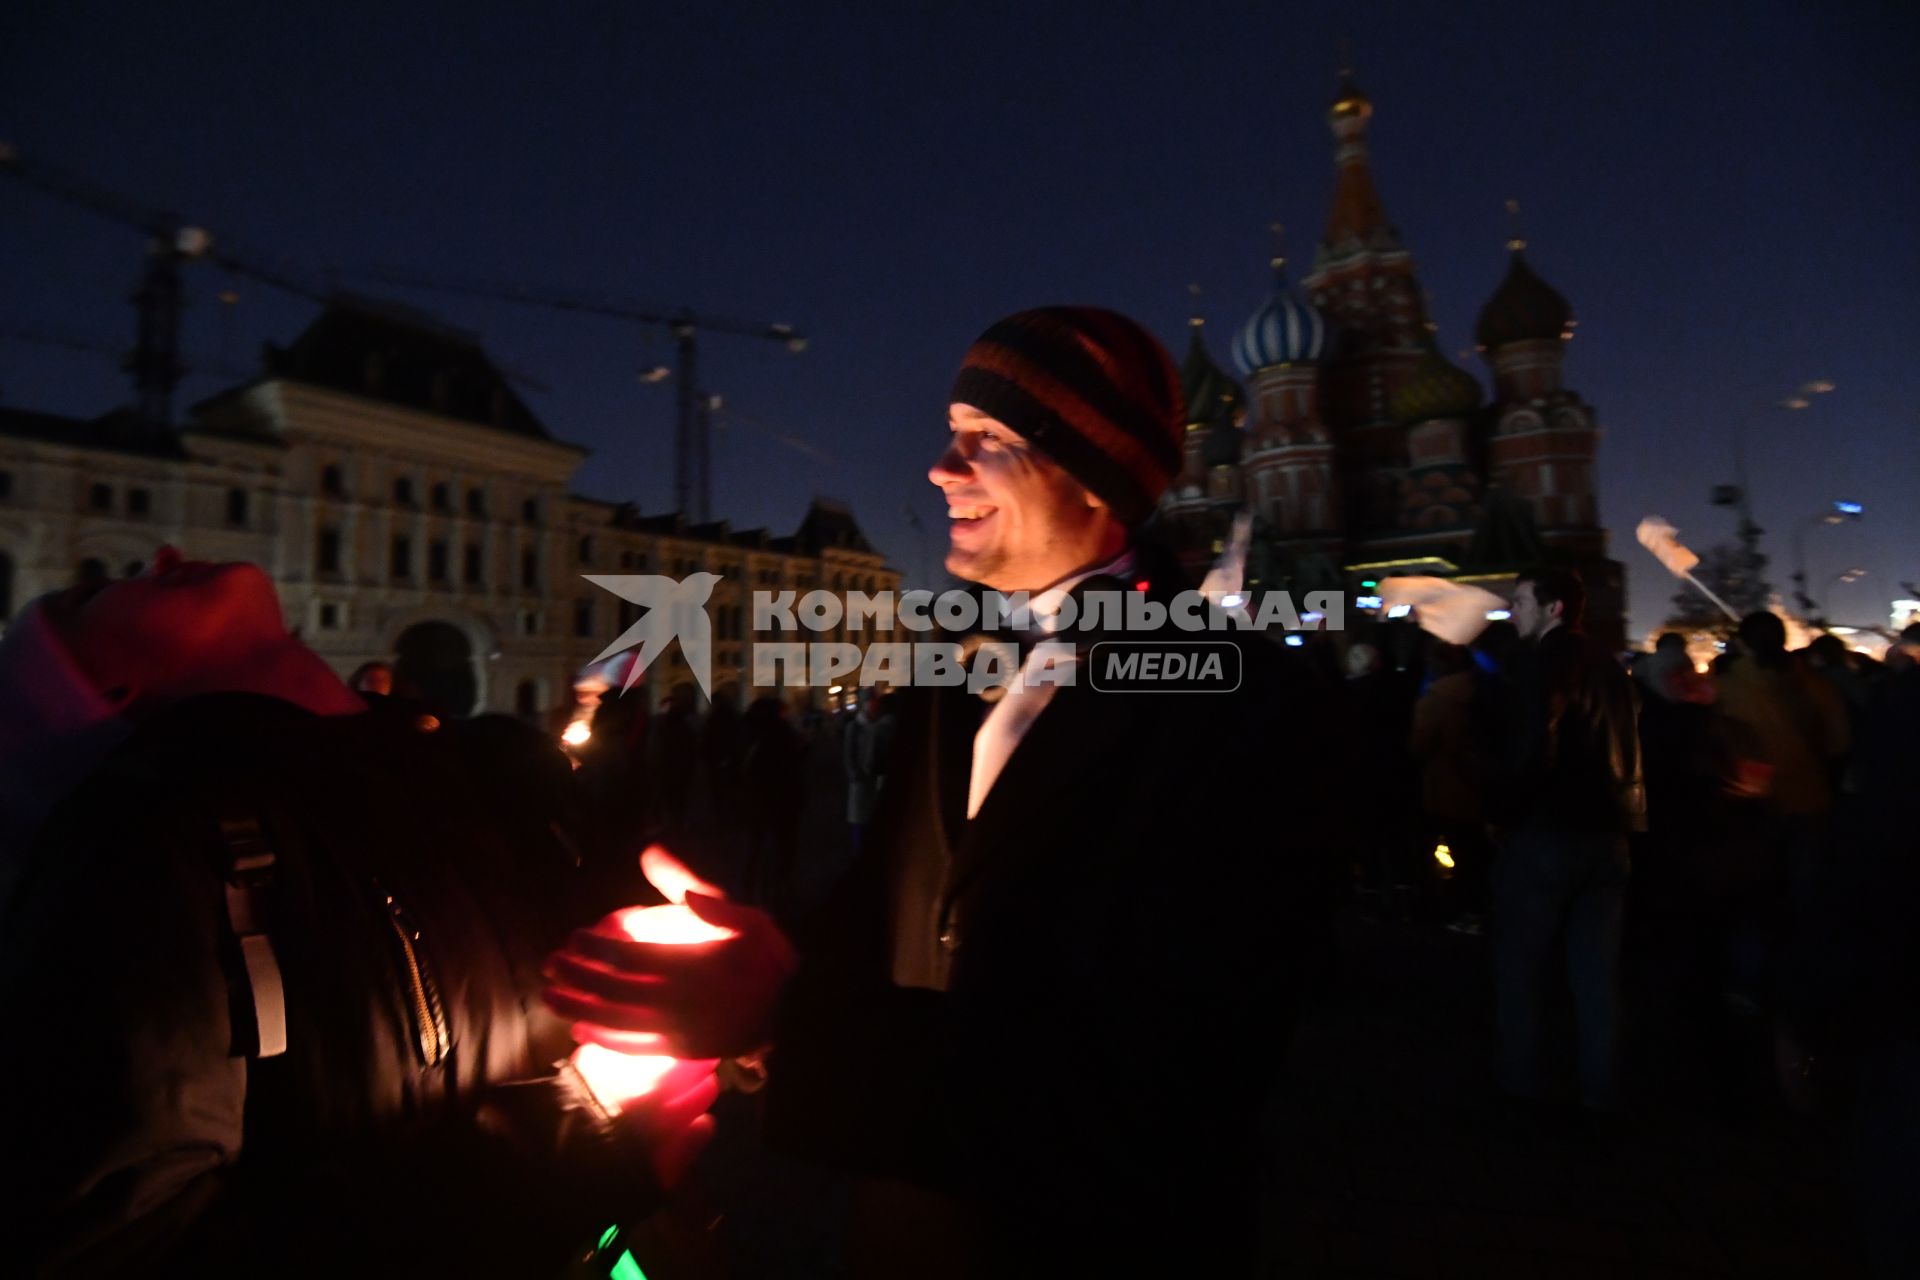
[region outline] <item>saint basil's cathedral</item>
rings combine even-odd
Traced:
[[[1598,524],[1594,471],[1598,433],[1591,407],[1562,383],[1562,363],[1575,323],[1568,301],[1532,270],[1517,238],[1510,243],[1507,273],[1480,311],[1474,339],[1492,374],[1493,394],[1438,350],[1411,254],[1385,212],[1371,172],[1367,143],[1372,104],[1348,78],[1329,112],[1338,168],[1332,208],[1311,269],[1297,289],[1277,258],[1272,296],[1233,335],[1230,358],[1245,382],[1234,381],[1210,355],[1202,321],[1194,319],[1182,376],[1187,400],[1184,467],[1161,503],[1156,522],[1198,578],[1222,546],[1237,512],[1254,516],[1246,577],[1250,591],[1343,589],[1363,598],[1381,577],[1423,575],[1473,581],[1505,595],[1516,572],[1541,561],[1575,567],[1587,583],[1589,632],[1614,648],[1624,645],[1623,567],[1606,557],[1606,533]]]

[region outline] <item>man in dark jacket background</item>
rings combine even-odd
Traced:
[[[1621,1108],[1619,963],[1629,862],[1628,834],[1644,829],[1645,809],[1635,688],[1618,661],[1583,633],[1584,587],[1576,571],[1547,567],[1527,570],[1516,581],[1511,620],[1527,645],[1507,683],[1503,738],[1494,748],[1499,766],[1488,798],[1502,837],[1495,869],[1492,956],[1495,981],[1499,1084],[1508,1093],[1531,1100],[1547,1097],[1543,1036],[1544,1006],[1558,970],[1555,947],[1562,942],[1577,1009],[1581,1101],[1589,1108],[1611,1111]]]

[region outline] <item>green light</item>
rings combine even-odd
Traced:
[[[1362,588],[1371,589],[1377,587],[1377,580],[1370,580],[1363,580],[1361,584]]]
[[[609,1274],[612,1280],[648,1280],[647,1276],[638,1264],[630,1251],[623,1251],[622,1255],[612,1268]]]
[[[619,1234],[619,1225],[615,1224],[606,1229],[600,1238],[596,1246],[596,1250],[604,1250]]]

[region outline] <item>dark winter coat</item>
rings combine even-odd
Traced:
[[[973,821],[964,817],[972,739],[984,707],[962,687],[905,691],[893,761],[867,853],[812,936],[770,1065],[769,1123],[775,1141],[897,1186],[936,1192],[950,1209],[913,1249],[922,1264],[957,1270],[1065,1265],[1180,1258],[1192,1274],[1221,1274],[1247,1251],[1260,1101],[1273,1077],[1316,944],[1330,867],[1339,865],[1340,723],[1327,689],[1267,638],[1240,636],[1246,678],[1237,693],[1115,693],[1092,689],[1084,667],[1028,729]]]
[[[1487,798],[1498,825],[1517,830],[1576,830],[1626,833],[1646,830],[1646,801],[1639,731],[1639,699],[1630,676],[1602,645],[1579,632],[1559,626],[1525,648],[1504,683],[1499,739],[1493,746],[1499,768]]]
[[[269,697],[217,695],[191,700],[148,722],[49,822],[0,924],[0,1016],[12,1031],[0,1065],[0,1200],[11,1259],[63,1273],[391,1273],[428,1267],[436,1273],[552,1274],[581,1240],[650,1200],[644,1155],[619,1148],[552,1065],[569,1050],[564,1027],[538,1004],[541,960],[566,932],[617,899],[590,892],[556,820],[568,769],[549,747],[488,724],[452,725],[396,711],[322,720]],[[226,849],[220,823],[255,822],[278,860],[266,898],[286,1002],[288,1052],[251,1061],[240,1050],[250,1015],[219,869]]]

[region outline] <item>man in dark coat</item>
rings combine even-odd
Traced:
[[[164,548],[150,571],[84,599],[36,603],[40,666],[58,665],[128,731],[23,846],[13,847],[0,926],[0,1016],[12,1031],[0,1072],[0,1229],[13,1263],[37,1274],[414,1274],[426,1270],[552,1275],[614,1220],[641,1218],[657,1199],[647,1106],[611,1117],[577,1071],[553,1067],[568,1049],[564,1027],[534,1004],[541,959],[567,928],[631,896],[631,885],[591,885],[564,834],[570,771],[551,743],[508,721],[453,722],[388,701],[376,712],[285,631],[272,583],[251,564],[193,564]],[[24,653],[10,647],[0,683],[35,680]],[[713,1086],[688,1083],[687,1106],[703,1111]]]
[[[1259,1107],[1289,1029],[1333,852],[1338,726],[1310,676],[1267,638],[1225,632],[1245,670],[1234,692],[1128,693],[1095,689],[1082,645],[1073,684],[1015,684],[992,704],[958,686],[904,690],[894,760],[863,857],[821,919],[799,931],[801,966],[776,1003],[754,993],[748,974],[783,970],[766,925],[743,908],[688,900],[741,932],[735,960],[698,975],[630,948],[579,938],[548,998],[571,1017],[616,1028],[665,1030],[681,1051],[736,1052],[765,1042],[771,1141],[858,1173],[849,1248],[856,1275],[1139,1273],[1237,1275],[1251,1266]],[[1000,321],[970,350],[952,397],[950,443],[930,473],[953,517],[947,569],[999,592],[1032,591],[1036,616],[1103,594],[1136,594],[1163,608],[1184,583],[1133,536],[1179,464],[1182,404],[1176,371],[1160,344],[1127,318],[1088,308],[1048,308]],[[732,1008],[726,1026],[682,1011]],[[1166,641],[1164,627],[1127,640]]]
[[[1583,633],[1584,587],[1576,571],[1545,566],[1525,571],[1516,580],[1512,623],[1528,643],[1509,674],[1498,773],[1489,789],[1489,805],[1503,844],[1494,872],[1494,932],[1492,941],[1500,1084],[1509,1094],[1536,1100],[1546,1096],[1543,1036],[1547,995],[1559,970],[1555,949],[1564,941],[1567,971],[1577,1005],[1581,1096],[1586,1107],[1608,1111],[1621,1107],[1619,969],[1629,862],[1628,835],[1645,829],[1646,806],[1638,728],[1639,703],[1630,677],[1608,651]]]

